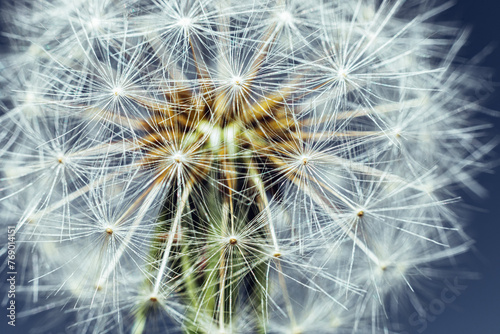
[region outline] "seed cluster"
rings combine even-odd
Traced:
[[[0,208],[5,224],[15,225],[21,245],[24,298],[44,303],[48,313],[67,307],[68,331],[84,333],[146,333],[172,331],[191,333],[370,333],[396,331],[400,305],[408,303],[420,311],[428,282],[442,278],[457,262],[456,257],[469,249],[472,240],[463,232],[463,220],[455,211],[453,190],[464,187],[481,195],[484,191],[473,178],[489,166],[483,162],[493,146],[485,141],[487,126],[475,121],[472,114],[480,108],[470,93],[478,81],[453,60],[464,40],[455,27],[432,22],[447,5],[432,9],[428,1],[216,0],[39,0],[17,2],[3,11],[10,30],[10,53],[2,57],[2,117],[0,136]]]

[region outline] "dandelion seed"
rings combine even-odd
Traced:
[[[112,89],[114,90],[112,91],[115,96],[122,96],[124,93],[123,89],[120,87],[116,87]]]
[[[192,19],[188,17],[183,17],[179,19],[177,24],[187,30],[192,23]]]
[[[95,17],[91,19],[89,24],[92,29],[96,29],[100,27],[101,23],[101,20],[99,18]]]

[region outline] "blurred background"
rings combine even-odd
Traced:
[[[494,157],[495,164],[491,167],[493,172],[480,175],[477,181],[489,190],[490,196],[484,199],[473,196],[467,193],[462,194],[463,202],[459,205],[469,212],[469,220],[468,233],[476,240],[475,251],[467,256],[464,266],[479,274],[479,280],[462,280],[459,273],[457,276],[458,282],[448,282],[459,286],[456,299],[448,303],[442,302],[441,291],[436,291],[434,299],[428,299],[427,305],[430,310],[428,317],[420,319],[410,316],[406,323],[401,317],[401,326],[406,327],[405,334],[500,334],[500,145]],[[469,59],[489,49],[481,63],[486,69],[484,79],[488,83],[477,93],[486,98],[484,106],[493,110],[500,110],[500,0],[455,0],[455,6],[440,15],[441,20],[459,21],[462,26],[472,28],[466,45],[458,56]],[[0,321],[0,333],[7,334],[11,333],[28,334],[31,328],[33,318],[18,318],[15,329],[7,325],[6,312],[2,306]],[[500,117],[487,119],[493,124],[491,135],[500,137]],[[5,39],[0,36],[0,53],[5,51]],[[1,272],[1,284],[5,287],[6,274]],[[5,1],[0,0],[0,11]],[[443,0],[436,0],[438,4],[446,2]],[[60,331],[52,331],[49,333],[65,333]],[[4,293],[2,288],[2,299]]]
[[[473,206],[469,219],[468,233],[476,240],[476,253],[469,256],[468,265],[482,277],[478,280],[458,283],[465,286],[458,297],[451,303],[445,305],[445,309],[440,313],[430,317],[427,322],[427,328],[423,330],[424,324],[419,324],[411,327],[410,333],[443,334],[500,334],[500,170],[498,166],[500,161],[500,147],[496,147],[495,158],[497,162],[494,168],[495,173],[479,175],[478,181],[489,190],[489,198],[483,199],[463,194],[463,202]],[[492,52],[481,62],[482,66],[489,68],[488,74],[484,80],[489,80],[494,91],[484,93],[489,96],[484,105],[494,110],[500,110],[500,20],[499,16],[500,8],[500,0],[457,0],[455,6],[442,15],[443,18],[460,22],[471,27],[471,32],[466,45],[459,55],[469,59],[475,56],[485,48],[493,46]],[[500,137],[500,117],[489,119],[494,126],[491,131],[493,135]],[[438,291],[436,298],[440,298]],[[437,306],[435,311],[440,311]]]

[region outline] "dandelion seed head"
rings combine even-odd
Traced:
[[[56,159],[57,157],[57,162],[60,164],[65,164],[67,162],[67,158],[64,154],[60,153],[58,153]]]
[[[172,160],[177,164],[181,164],[185,162],[186,160],[185,155],[181,152],[175,152],[172,156]]]
[[[112,90],[113,95],[117,97],[122,96],[124,95],[124,91],[122,87],[118,86],[116,88],[115,86]]]
[[[180,18],[179,18],[176,24],[181,27],[185,30],[189,30],[192,25],[193,25],[194,21],[192,18],[188,17],[182,17]]]
[[[244,82],[242,77],[240,76],[233,76],[230,81],[232,85],[236,87],[240,87],[242,86]]]
[[[92,29],[96,29],[100,28],[102,22],[100,18],[98,17],[92,17],[89,22],[89,25]]]
[[[307,155],[302,155],[300,158],[300,160],[303,165],[307,165],[311,160],[311,157]]]
[[[29,91],[25,93],[25,103],[29,104],[34,102],[36,99],[36,95],[32,92]]]
[[[338,79],[342,81],[347,79],[349,73],[348,70],[343,67],[339,67],[338,72],[337,70],[338,78]]]
[[[393,131],[394,135],[396,138],[400,138],[401,137],[403,132],[402,133],[402,129],[398,127],[399,128],[394,128]]]
[[[0,209],[8,224],[15,224],[22,256],[23,288],[35,301],[48,301],[48,312],[66,307],[76,316],[75,332],[110,332],[128,329],[137,334],[159,331],[196,331],[199,327],[210,333],[237,333],[263,329],[273,333],[389,333],[397,320],[397,311],[404,302],[419,308],[421,291],[428,291],[425,281],[437,281],[446,266],[471,247],[454,209],[456,188],[464,186],[479,194],[485,192],[473,179],[482,170],[493,147],[486,136],[486,126],[471,120],[479,104],[468,93],[477,85],[467,66],[455,66],[455,53],[463,43],[456,28],[432,21],[440,10],[403,1],[256,1],[249,3],[222,0],[114,1],[20,1],[5,10],[13,49],[2,58],[2,130],[0,134]]]
[[[293,23],[294,19],[294,18],[291,12],[287,10],[284,10],[277,14],[277,17],[279,21],[281,24],[290,25]]]

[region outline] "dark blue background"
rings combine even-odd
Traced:
[[[495,174],[484,174],[479,177],[479,182],[489,190],[491,196],[486,200],[464,196],[464,202],[472,204],[486,212],[473,212],[470,218],[469,232],[477,241],[475,245],[479,253],[477,256],[471,255],[470,261],[474,269],[481,274],[482,279],[468,282],[466,290],[451,304],[446,306],[446,310],[433,322],[428,324],[428,329],[422,333],[432,334],[500,334],[500,168],[496,167]],[[469,59],[492,43],[496,46],[491,54],[482,62],[483,66],[491,68],[492,74],[492,83],[497,88],[486,104],[490,109],[500,110],[500,54],[500,0],[459,0],[454,8],[442,16],[452,18],[472,26],[472,31],[467,44],[461,54]],[[500,118],[490,120],[495,124],[491,131],[493,135],[500,136]],[[496,159],[500,159],[500,147],[496,147]]]
[[[490,197],[486,199],[473,198],[464,193],[464,203],[473,204],[477,209],[471,213],[468,231],[476,240],[477,253],[469,255],[468,264],[477,272],[481,274],[482,279],[466,282],[467,287],[463,292],[453,303],[447,304],[445,310],[434,318],[429,319],[427,329],[421,332],[417,331],[421,326],[410,326],[410,333],[441,334],[500,334],[500,168],[496,167],[496,174],[484,174],[479,177],[479,182],[490,190]],[[496,110],[500,110],[500,66],[500,0],[458,0],[454,8],[441,15],[442,19],[458,21],[473,28],[467,44],[460,55],[470,59],[486,47],[493,44],[497,46],[492,53],[482,62],[483,66],[490,68],[492,73],[491,82],[497,89],[487,101],[486,106]],[[6,325],[5,311],[0,311],[0,333],[26,333],[33,323],[33,319],[18,319],[16,329]],[[492,135],[500,136],[500,117],[491,119],[494,124]],[[500,162],[500,146],[496,150],[496,159]],[[0,49],[5,44],[0,38]],[[2,273],[2,284],[5,280],[5,274]],[[51,312],[50,317],[58,316]]]

